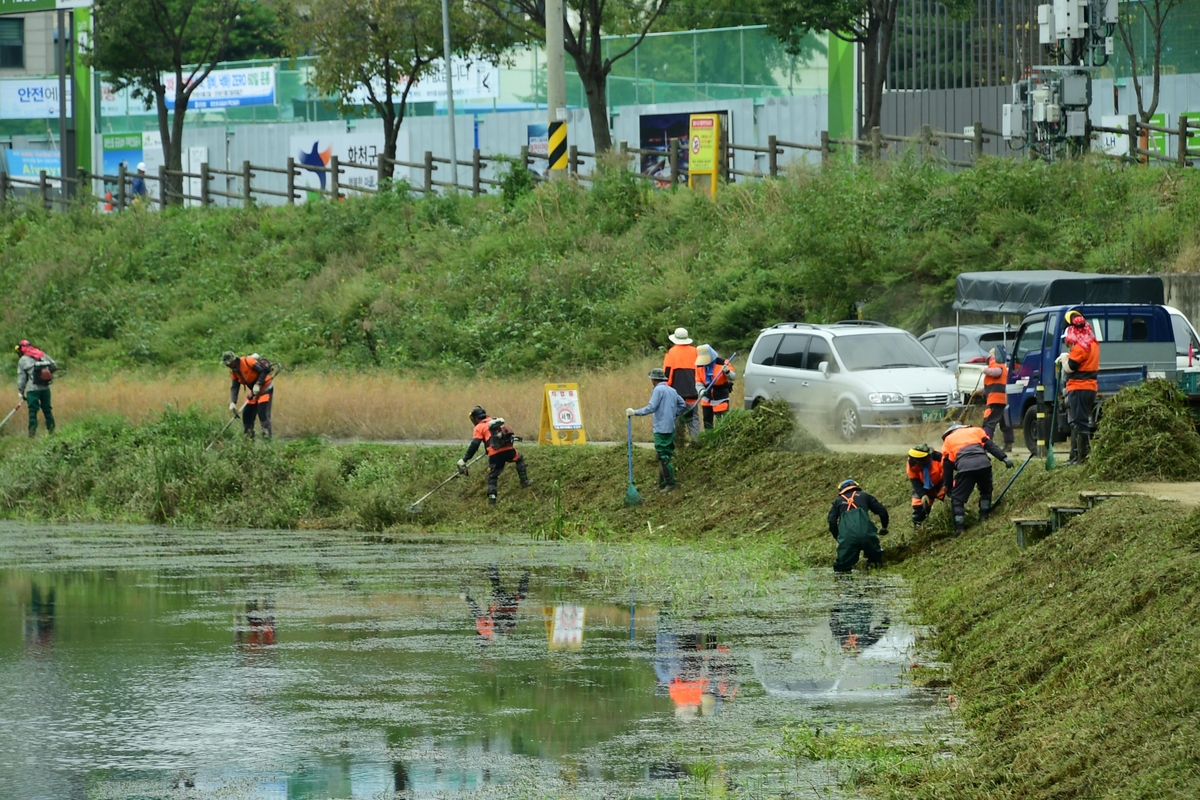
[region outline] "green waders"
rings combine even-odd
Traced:
[[[663,488],[676,485],[675,472],[672,461],[675,448],[675,433],[662,434],[655,432],[653,436],[655,449],[660,463],[660,470],[659,487]]]
[[[854,502],[857,492],[846,499],[850,508],[843,512],[838,522],[838,540],[837,556],[834,566],[834,572],[850,572],[857,563],[861,552],[872,566],[881,565],[883,552],[877,533],[876,527],[870,519],[866,508],[858,505]]]
[[[28,389],[25,394],[29,415],[28,434],[32,439],[36,434],[38,423],[37,415],[40,408],[44,417],[47,432],[52,434],[55,429],[55,422],[51,405],[51,391],[49,387],[42,389]]]

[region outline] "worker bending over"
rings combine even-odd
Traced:
[[[836,573],[850,572],[858,561],[861,553],[865,556],[870,566],[880,566],[882,562],[882,548],[878,537],[888,533],[889,513],[876,498],[862,490],[853,479],[848,479],[839,486],[839,495],[834,501],[827,519],[830,532],[838,543],[837,556],[833,568]],[[873,512],[879,517],[881,529],[877,530],[867,511]]]
[[[532,484],[528,477],[526,466],[523,456],[515,449],[515,442],[520,440],[502,417],[490,418],[482,407],[477,406],[470,411],[470,419],[474,424],[473,437],[464,457],[456,463],[461,474],[467,474],[467,462],[471,460],[481,445],[485,447],[488,457],[487,491],[489,504],[496,505],[498,494],[498,478],[507,463],[514,462],[522,488],[529,488]]]
[[[238,411],[237,402],[241,388],[246,387],[247,397],[242,413],[244,435],[254,438],[254,421],[258,418],[264,436],[270,439],[272,435],[271,413],[273,393],[272,363],[255,354],[239,358],[233,351],[226,351],[222,356],[222,363],[230,369],[232,378],[229,410],[236,415]]]
[[[979,488],[979,515],[981,521],[986,520],[990,512],[993,488],[992,465],[988,454],[1003,462],[1009,468],[1013,468],[1013,462],[1002,449],[993,443],[982,428],[953,423],[943,435],[944,488],[949,491],[956,535],[961,535],[965,530],[965,505],[973,490]]]
[[[915,527],[927,520],[933,501],[944,500],[946,491],[944,480],[943,456],[941,452],[933,450],[926,444],[920,444],[913,447],[908,453],[906,473],[912,487],[912,520]]]

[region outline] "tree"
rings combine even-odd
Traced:
[[[596,153],[611,150],[612,143],[608,118],[606,81],[614,63],[634,52],[670,4],[671,0],[563,0],[564,16],[564,50],[573,60],[586,96]],[[481,5],[488,9],[508,26],[533,42],[545,42],[545,0],[477,0]],[[628,34],[633,41],[605,58],[601,31],[616,34]]]
[[[117,90],[130,88],[132,97],[143,101],[147,109],[156,108],[166,168],[179,173],[182,169],[182,140],[185,116],[192,95],[224,57],[231,33],[244,6],[244,0],[96,0],[94,45],[88,59],[91,66],[104,73]],[[174,175],[168,178],[168,199],[173,203],[182,203],[182,176]],[[173,102],[173,112],[168,104],[168,96]]]
[[[305,3],[296,22],[295,35],[301,46],[317,54],[314,81],[319,92],[340,97],[346,105],[354,94],[363,92],[385,125],[384,156],[395,159],[398,135],[406,113],[407,98],[413,86],[430,72],[432,66],[443,57],[443,45],[441,4],[435,0],[315,0]],[[515,41],[502,24],[490,14],[474,11],[468,3],[450,3],[451,41],[454,54],[497,63],[503,50]]]
[[[1163,48],[1163,32],[1166,21],[1172,10],[1181,4],[1182,0],[1126,0],[1118,14],[1117,28],[1130,60],[1131,81],[1135,90],[1139,117],[1141,123],[1149,123],[1158,108],[1161,79],[1161,63]],[[1139,58],[1133,31],[1135,23],[1140,18],[1152,40],[1153,46],[1149,64],[1152,74],[1152,86],[1149,104],[1145,104],[1142,84],[1139,78]],[[1144,74],[1146,56],[1143,52],[1142,65]]]
[[[825,31],[845,41],[859,44],[862,50],[862,86],[863,104],[860,129],[867,131],[880,125],[883,91],[899,0],[779,0],[768,23],[772,33],[781,39],[791,52],[798,51],[805,34],[814,30]]]

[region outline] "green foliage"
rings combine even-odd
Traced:
[[[1182,393],[1172,383],[1156,379],[1140,385],[1126,387],[1103,404],[1099,427],[1089,462],[1098,477],[1109,480],[1193,481],[1200,479],[1200,439]]]
[[[500,177],[501,196],[505,208],[511,210],[520,199],[532,192],[535,186],[534,173],[516,159],[502,158],[497,160],[505,164],[507,169]]]
[[[0,325],[0,341],[31,338],[77,368],[146,365],[158,368],[209,364],[224,349],[260,351],[289,365],[553,373],[624,362],[659,352],[669,331],[682,323],[724,351],[748,348],[761,327],[783,320],[829,322],[852,315],[855,301],[865,300],[864,315],[918,332],[947,320],[956,275],[967,270],[1054,268],[1126,273],[1161,272],[1193,243],[1195,214],[1200,213],[1200,174],[1123,168],[1100,162],[1041,164],[996,159],[956,174],[911,160],[876,166],[797,167],[786,179],[727,187],[715,202],[688,192],[650,193],[632,177],[603,165],[591,191],[568,181],[544,184],[516,199],[449,197],[411,199],[402,191],[336,204],[158,214],[141,210],[105,217],[84,208],[66,216],[16,210],[0,223],[0,290],[10,301]]]

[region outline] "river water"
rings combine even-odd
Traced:
[[[498,537],[379,541],[348,532],[196,532],[139,527],[1,525],[0,533],[0,796],[9,800],[84,798],[201,798],[314,800],[327,798],[773,796],[792,791],[842,794],[837,766],[788,758],[778,750],[784,726],[853,727],[903,742],[944,736],[951,728],[944,695],[907,686],[902,674],[917,654],[904,586],[893,576],[856,576],[843,582],[820,570],[761,581],[736,553],[707,553],[681,547],[554,542]]]

